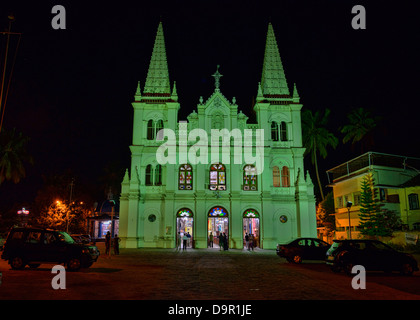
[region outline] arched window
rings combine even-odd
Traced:
[[[155,176],[154,185],[162,185],[162,167],[159,163],[157,166],[156,164],[155,171]]]
[[[179,178],[178,182],[179,190],[192,190],[193,188],[193,182],[192,169],[191,165],[187,164],[184,164],[179,167]]]
[[[275,187],[279,187],[281,186],[280,181],[280,172],[279,167],[275,166],[274,168],[273,166],[273,186]]]
[[[226,217],[228,216],[228,212],[222,207],[214,207],[211,209],[210,210],[208,214],[208,217]]]
[[[286,122],[282,121],[280,124],[280,140],[282,141],[286,141],[288,140],[287,135],[287,127]]]
[[[224,165],[222,164],[216,163],[218,164],[213,164],[210,169],[210,180],[209,186],[210,190],[226,190],[226,170]]]
[[[257,180],[256,167],[253,165],[247,165],[244,167],[243,174],[243,190],[246,191],[256,191],[257,189]]]
[[[290,187],[290,175],[288,167],[284,166],[283,167],[281,173],[282,188],[283,187]]]
[[[271,139],[274,141],[279,141],[279,130],[277,122],[274,122],[274,120],[271,124]]]
[[[164,128],[163,124],[163,120],[154,121],[151,119],[150,119],[147,124],[147,140],[153,140],[156,138],[157,134],[160,130]]]
[[[193,217],[193,214],[191,210],[187,208],[183,208],[178,211],[176,216],[179,217]]]
[[[147,140],[154,140],[155,136],[154,126],[154,122],[153,120],[149,120],[147,126]]]
[[[152,176],[152,164],[151,166],[150,164],[146,166],[145,184],[147,186],[149,186],[153,185]]]

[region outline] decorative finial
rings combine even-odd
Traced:
[[[217,69],[215,74],[211,75],[215,78],[215,91],[218,92],[220,91],[220,79],[223,75],[222,76],[219,72],[219,69],[220,65],[217,65]]]

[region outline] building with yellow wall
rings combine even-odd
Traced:
[[[364,176],[370,173],[373,175],[378,199],[382,205],[382,209],[387,209],[391,211],[395,211],[402,221],[404,230],[418,230],[420,223],[420,209],[419,205],[420,183],[420,171],[416,168],[420,168],[420,159],[396,155],[386,154],[374,152],[368,152],[356,158],[355,158],[327,171],[329,182],[329,186],[333,188],[334,201],[336,220],[336,231],[335,238],[338,239],[356,238],[360,237],[359,222],[361,191],[361,185]]]

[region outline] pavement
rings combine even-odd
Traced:
[[[233,301],[302,300],[420,300],[420,272],[415,273],[412,277],[405,277],[398,274],[368,273],[366,279],[366,289],[354,290],[351,285],[352,277],[331,272],[323,262],[309,261],[299,265],[287,263],[285,259],[279,258],[273,250],[256,249],[252,251],[231,249],[227,251],[216,249],[188,249],[184,252],[173,249],[120,249],[120,255],[105,256],[103,243],[97,243],[102,255],[89,269],[84,269],[78,272],[65,272],[65,289],[52,289],[52,280],[57,275],[50,272],[53,265],[45,264],[36,269],[11,270],[6,261],[0,260],[0,271],[3,277],[0,286],[0,300],[116,300],[217,301],[221,302],[229,300]]]

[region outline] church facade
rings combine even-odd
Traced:
[[[131,248],[153,247],[160,248],[173,248],[178,245],[180,236],[188,235],[187,246],[197,248],[218,247],[219,235],[225,233],[230,248],[243,248],[246,244],[244,240],[246,235],[253,235],[254,245],[266,249],[275,249],[277,243],[283,243],[299,237],[316,237],[315,199],[312,182],[308,173],[304,171],[301,120],[302,105],[295,84],[291,95],[286,79],[273,28],[270,22],[268,28],[261,81],[256,87],[258,93],[254,107],[257,123],[247,123],[248,117],[238,109],[235,98],[228,99],[221,93],[219,66],[214,75],[215,87],[213,94],[206,99],[200,98],[196,109],[184,121],[177,119],[180,108],[175,83],[170,84],[162,22],[159,23],[145,85],[142,90],[139,82],[132,105],[134,110],[133,135],[131,150],[131,168],[127,169],[123,180],[120,201],[119,232],[122,247]],[[261,141],[260,145],[255,144],[251,154],[256,154],[260,150],[260,161],[252,161],[257,157],[244,157],[248,141]],[[220,145],[214,148],[213,133],[220,134]],[[161,160],[175,149],[175,161]],[[174,143],[165,132],[172,132],[176,138]]]

